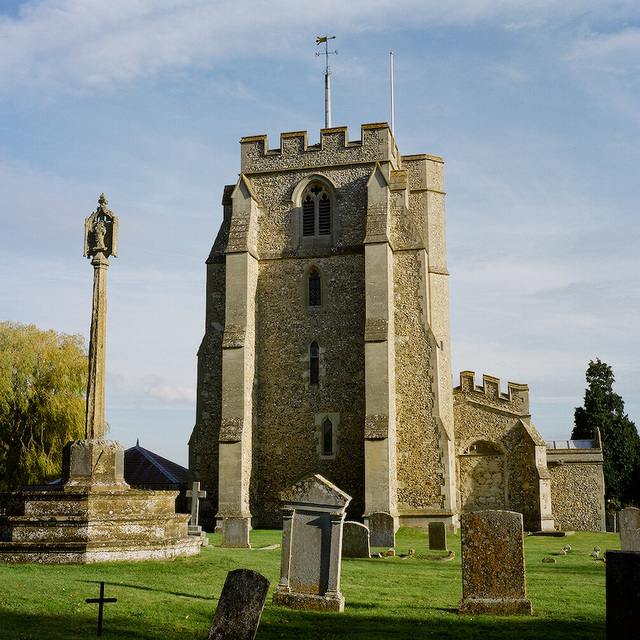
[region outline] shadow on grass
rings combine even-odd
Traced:
[[[417,640],[437,638],[447,640],[541,640],[602,640],[606,637],[604,620],[598,623],[588,620],[564,620],[528,617],[493,618],[489,617],[461,617],[450,615],[450,611],[427,618],[408,618],[365,615],[352,615],[347,611],[341,614],[324,614],[293,611],[272,607],[265,610],[256,640],[283,639],[328,640],[334,638],[346,638],[358,640],[381,640],[390,638],[398,640]],[[29,615],[0,609],[0,640],[67,640],[84,640],[96,636],[96,618],[84,616],[80,619],[72,615]],[[156,625],[148,618],[127,617],[105,613],[103,637],[108,640],[203,640],[207,635],[211,620],[186,621],[175,627]],[[216,608],[212,607],[211,619]]]
[[[130,584],[119,582],[112,582],[104,581],[105,588],[109,586],[116,588],[126,588],[150,592],[163,593],[170,595],[207,601],[218,601],[219,597],[207,597],[188,593],[180,592],[140,585]],[[85,580],[81,582],[89,584],[98,584],[100,583],[92,580]]]

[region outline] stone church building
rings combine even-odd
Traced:
[[[306,132],[282,133],[278,150],[269,148],[266,135],[242,138],[239,181],[223,190],[224,219],[207,261],[206,330],[198,355],[197,421],[190,441],[190,474],[209,494],[202,511],[204,527],[223,526],[223,544],[246,546],[251,526],[281,526],[280,493],[308,472],[320,473],[352,497],[348,517],[363,520],[372,528],[407,526],[424,527],[436,519],[455,529],[461,511],[485,508],[506,508],[522,512],[527,529],[601,529],[604,525],[602,452],[598,441],[549,449],[531,421],[527,385],[509,383],[504,394],[497,379],[485,375],[479,387],[472,372],[463,372],[454,390],[451,375],[448,283],[446,256],[443,159],[425,154],[401,156],[387,124],[363,124],[360,140],[350,141],[346,127],[322,129],[320,143],[309,145]],[[567,500],[566,486],[575,489]]]

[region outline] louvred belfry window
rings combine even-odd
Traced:
[[[316,183],[312,183],[305,191],[302,198],[302,231],[304,237],[330,235],[331,233],[331,198],[323,185]]]

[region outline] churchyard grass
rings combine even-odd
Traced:
[[[564,538],[527,536],[525,542],[528,597],[532,600],[534,615],[525,617],[457,616],[457,604],[461,598],[460,535],[447,535],[448,547],[455,552],[455,558],[446,562],[418,557],[445,553],[429,551],[428,538],[424,532],[401,528],[396,537],[396,558],[343,560],[341,590],[347,602],[344,613],[300,612],[271,606],[271,596],[279,581],[280,549],[263,549],[281,541],[280,531],[260,530],[251,531],[252,550],[222,549],[220,535],[209,535],[212,546],[204,548],[199,556],[168,562],[116,563],[68,566],[0,565],[0,640],[72,640],[96,637],[98,606],[84,601],[99,596],[99,581],[105,581],[105,597],[117,597],[117,603],[104,605],[103,638],[117,640],[205,640],[228,571],[239,568],[253,568],[272,581],[257,638],[321,640],[335,638],[363,640],[395,638],[401,640],[427,639],[584,640],[605,638],[605,565],[590,556],[596,544],[604,549],[619,549],[619,536],[612,534],[579,533]],[[557,555],[566,543],[573,547],[565,556]],[[556,564],[542,563],[544,557],[556,558]],[[416,555],[403,557],[411,547]]]

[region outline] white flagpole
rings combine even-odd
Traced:
[[[391,131],[392,135],[394,134],[395,124],[395,112],[394,89],[394,65],[393,50],[390,53],[390,82],[391,104]]]

